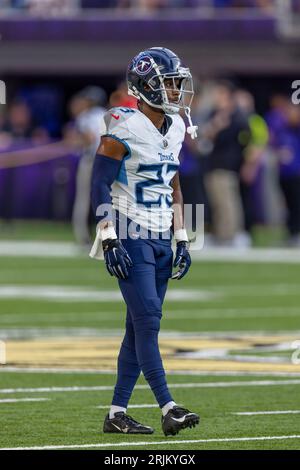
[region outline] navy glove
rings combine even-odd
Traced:
[[[131,267],[133,264],[131,259],[121,242],[117,239],[105,239],[102,243],[105,261],[108,272],[113,276],[117,277],[119,279],[128,279],[128,267]]]
[[[173,265],[175,268],[179,266],[179,270],[176,272],[172,274],[171,278],[174,279],[180,280],[188,271],[191,265],[191,258],[188,249],[188,242],[184,241],[179,241],[181,242],[177,242],[177,246],[175,259]]]

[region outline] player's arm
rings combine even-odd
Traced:
[[[120,279],[125,279],[129,276],[127,267],[133,264],[127,252],[117,237],[112,219],[112,213],[111,186],[117,177],[122,163],[123,158],[127,152],[125,146],[117,140],[110,137],[102,137],[94,162],[92,173],[91,190],[91,197],[93,209],[97,223],[96,234],[96,238],[90,254],[90,257],[99,258],[100,244],[102,244],[106,266],[110,274]]]
[[[183,198],[180,184],[179,173],[177,172],[173,179],[171,183],[173,190],[173,224],[174,236],[177,244],[176,253],[175,259],[173,264],[174,268],[179,267],[179,270],[172,275],[172,279],[181,279],[188,271],[191,265],[191,258],[188,249],[189,249],[188,238],[187,233],[184,226],[184,213]]]
[[[92,173],[91,197],[93,209],[97,223],[97,227],[102,230],[112,225],[111,204],[111,195],[110,197],[111,186],[117,177],[120,169],[123,158],[127,151],[124,145],[117,140],[110,137],[102,137],[95,158]],[[111,212],[106,215],[102,213],[104,206]]]

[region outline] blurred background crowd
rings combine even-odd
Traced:
[[[127,9],[139,12],[152,12],[173,9],[189,9],[187,8],[198,9],[204,8],[211,9],[236,9],[236,10],[253,8],[268,13],[273,13],[277,2],[282,2],[282,0],[0,0],[0,15],[2,10],[25,10],[37,15],[41,14],[70,15],[78,13],[86,9],[118,9],[122,10]],[[300,0],[286,0],[292,4],[294,11],[300,11]]]
[[[53,10],[61,13],[66,12],[72,13],[79,9],[104,8],[126,8],[150,11],[159,9],[180,8],[215,7],[213,8],[256,8],[267,11],[272,11],[276,0],[59,0],[0,0],[0,7],[4,8],[19,9],[27,9],[33,12],[39,12]]]
[[[200,126],[197,140],[193,141],[187,137],[182,149],[180,174],[185,203],[192,204],[205,204],[205,215],[209,237],[212,243],[224,246],[250,246],[252,228],[258,225],[272,225],[286,223],[286,243],[290,246],[300,246],[300,107],[293,104],[290,97],[279,94],[271,96],[269,106],[264,114],[257,113],[253,96],[248,90],[240,88],[233,82],[225,79],[201,82],[195,79],[196,93],[193,105],[194,121]],[[100,118],[106,109],[115,106],[137,107],[135,99],[127,95],[126,84],[122,83],[109,95],[103,87],[89,85],[74,94],[65,104],[65,109],[61,110],[61,101],[45,87],[32,88],[16,95],[2,111],[0,123],[0,150],[3,156],[17,155],[17,165],[22,163],[24,149],[36,148],[42,160],[45,151],[47,161],[54,161],[65,154],[73,163],[71,168],[58,170],[53,176],[63,198],[69,201],[68,208],[62,207],[62,200],[50,208],[41,204],[36,215],[37,207],[28,207],[29,214],[58,219],[72,217],[77,242],[88,245],[90,237],[89,223],[90,219],[90,176],[94,157],[99,141]],[[14,208],[7,202],[14,200],[9,195],[17,181],[14,177],[13,168],[9,168],[10,177],[6,182],[6,189],[1,206],[1,216],[8,221],[14,216]],[[52,99],[53,103],[46,113],[39,108]],[[74,198],[68,189],[69,185],[75,185]],[[43,183],[50,185],[45,174]],[[53,151],[49,153],[50,146],[55,144]],[[24,180],[25,187],[30,183]]]
[[[182,148],[180,175],[185,204],[205,204],[206,244],[230,247],[248,247],[254,244],[257,226],[280,230],[280,238],[275,242],[281,246],[300,247],[300,105],[292,104],[291,75],[276,76],[276,87],[271,76],[260,76],[258,67],[257,75],[233,73],[216,76],[198,74],[193,70],[195,93],[192,112],[194,121],[199,127],[198,137],[194,142],[187,137]],[[35,219],[72,221],[75,239],[81,245],[89,245],[91,238],[92,217],[90,206],[90,180],[93,161],[99,142],[100,119],[105,110],[115,106],[136,107],[136,100],[128,96],[123,73],[82,75],[79,66],[74,76],[51,76],[27,72],[25,77],[10,72],[5,81],[7,88],[7,105],[0,105],[0,217],[3,226],[11,224],[14,219]],[[219,7],[252,7],[268,10],[274,6],[274,0],[106,0],[99,2],[91,0],[57,2],[50,0],[0,0],[0,8],[44,8],[49,12],[53,6],[62,10],[75,5],[92,8],[105,7],[157,9],[157,8],[210,6]],[[198,63],[199,69],[205,70],[206,64]],[[299,1],[292,4],[297,9]]]

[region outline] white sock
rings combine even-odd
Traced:
[[[173,401],[171,401],[169,402],[162,407],[162,413],[164,417],[168,412],[168,411],[178,405]]]
[[[109,415],[109,419],[110,419],[114,418],[115,414],[115,413],[120,412],[124,412],[125,414],[127,410],[126,408],[113,405],[110,408]]]

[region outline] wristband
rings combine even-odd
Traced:
[[[175,240],[176,238],[176,242],[184,241],[188,242],[188,237],[187,233],[185,229],[177,229],[179,230],[175,230],[174,235]]]
[[[102,241],[106,240],[107,239],[117,239],[117,236],[115,230],[113,226],[108,226],[108,227],[101,229],[100,229],[98,233],[100,232]]]
[[[92,258],[100,260],[103,259],[103,255],[102,242],[107,239],[111,238],[112,239],[117,239],[117,236],[115,230],[113,226],[109,226],[103,229],[98,228],[98,223],[96,230],[96,235],[95,240],[90,252],[89,256]]]

